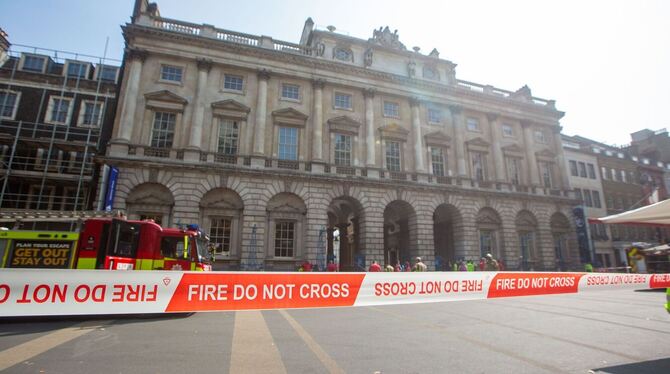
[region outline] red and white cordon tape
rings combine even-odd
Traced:
[[[567,294],[593,290],[665,288],[670,286],[670,274],[569,273],[535,272],[434,272],[410,273],[313,273],[131,271],[16,269],[1,269],[0,274],[0,317],[61,315],[163,313],[265,309],[362,306],[421,303],[554,294]]]

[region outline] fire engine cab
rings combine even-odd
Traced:
[[[211,271],[211,255],[208,248],[209,238],[195,225],[189,225],[186,229],[170,228],[163,228],[151,220],[138,221],[112,218],[93,218],[85,221],[79,237],[78,252],[74,268],[81,269],[139,270],[158,270]]]

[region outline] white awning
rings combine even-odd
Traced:
[[[668,199],[657,203],[622,213],[597,219],[598,222],[609,224],[638,224],[661,225],[670,225],[670,199]]]

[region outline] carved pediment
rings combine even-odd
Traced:
[[[345,133],[353,135],[358,135],[361,123],[350,117],[345,115],[346,116],[340,116],[329,119],[327,122],[329,126],[329,130],[332,132]]]
[[[532,100],[532,94],[530,88],[526,85],[525,85],[510,95],[511,98],[517,99],[523,101],[531,102]]]
[[[158,91],[144,94],[146,102],[146,106],[151,109],[166,110],[179,111],[183,111],[188,101],[184,98],[178,95],[167,90]]]
[[[267,210],[273,213],[296,214],[306,214],[306,210],[301,207],[300,207],[287,203],[279,205],[272,207],[272,209]]]
[[[235,100],[231,99],[226,99],[228,100],[224,100],[211,103],[212,110],[214,116],[228,117],[240,119],[246,119],[248,114],[251,109],[245,105]]]
[[[524,150],[517,144],[511,144],[501,148],[504,154],[507,155],[512,156],[523,157],[524,153]]]
[[[306,121],[309,116],[293,108],[285,108],[283,109],[279,109],[272,112],[272,115],[275,123],[280,124],[298,126],[305,126]]]
[[[480,137],[476,137],[478,138],[475,138],[465,142],[468,149],[471,150],[481,152],[489,152],[490,147],[490,143]]]
[[[519,227],[524,228],[528,228],[537,226],[537,222],[535,218],[531,213],[527,212],[521,212],[517,215],[516,220],[516,226]]]
[[[544,150],[536,152],[536,157],[538,161],[553,162],[555,159],[556,155],[548,149],[544,149]]]
[[[376,44],[385,47],[404,51],[406,48],[403,43],[400,42],[398,34],[396,29],[392,34],[388,26],[386,26],[373,31],[373,37],[368,40],[368,42]]]
[[[171,201],[166,199],[162,199],[154,195],[150,194],[142,194],[137,196],[129,197],[126,202],[132,204],[155,205],[171,205],[174,203]]]
[[[429,146],[433,145],[434,146],[448,146],[451,140],[451,139],[447,134],[442,131],[436,131],[427,134],[424,136],[426,145]]]
[[[401,126],[396,123],[391,123],[393,124],[386,125],[379,128],[378,129],[382,138],[387,139],[393,140],[406,141],[410,131]]]

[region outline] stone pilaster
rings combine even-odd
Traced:
[[[565,156],[561,136],[561,126],[557,126],[552,128],[553,132],[553,138],[554,146],[556,153],[556,161],[559,174],[560,172],[561,189],[566,190],[570,190],[569,176],[568,171],[566,168]]]
[[[324,81],[320,79],[313,81],[313,120],[312,129],[313,133],[312,154],[312,160],[318,162],[324,162],[323,151],[323,94]]]
[[[253,151],[254,155],[259,156],[265,156],[265,138],[267,115],[267,97],[268,81],[270,78],[270,71],[263,69],[258,72],[258,88],[255,123],[255,135]]]
[[[134,125],[134,117],[136,112],[139,90],[140,80],[143,63],[147,55],[147,51],[136,49],[127,49],[128,77],[126,84],[125,91],[121,107],[120,120],[118,129],[117,138],[112,141],[112,143],[130,143],[131,138]],[[111,146],[110,153],[116,153],[115,145]],[[127,154],[127,145],[124,153],[120,148],[118,152]]]
[[[466,159],[465,148],[464,119],[462,113],[462,107],[455,105],[451,105],[449,108],[452,118],[452,122],[454,127],[454,146],[456,152],[457,170],[457,175],[460,177],[467,177]]]
[[[492,149],[494,161],[495,171],[495,179],[501,182],[505,181],[506,177],[503,153],[502,154],[501,136],[502,136],[500,127],[498,123],[497,124],[498,115],[494,113],[487,113],[487,118],[489,123],[489,127],[491,131],[492,139]]]
[[[421,128],[419,108],[420,108],[420,103],[418,99],[414,98],[410,100],[412,115],[413,143],[415,154],[415,171],[419,173],[426,173],[424,158],[425,153],[421,139]]]
[[[212,61],[204,59],[197,59],[198,77],[194,102],[194,107],[191,119],[191,131],[189,139],[188,150],[185,154],[185,159],[195,161],[199,160],[199,155],[198,151],[201,150],[202,134],[205,107],[204,103],[205,97],[205,93],[208,83],[208,75],[212,65]]]
[[[375,151],[376,147],[374,128],[374,105],[373,100],[375,92],[373,89],[364,90],[365,104],[365,113],[366,135],[366,166],[371,167],[375,167],[376,163]]]
[[[535,154],[534,149],[534,140],[533,127],[532,123],[525,121],[521,123],[523,128],[524,141],[527,165],[527,169],[529,173],[529,181],[532,186],[540,186],[539,171]]]

